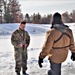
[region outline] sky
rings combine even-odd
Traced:
[[[25,15],[27,12],[29,15],[33,15],[33,13],[37,13],[35,14],[39,13],[43,16],[44,15],[51,14],[49,13],[54,14],[55,12],[64,13],[66,11],[68,11],[70,14],[74,8],[75,11],[75,0],[18,0],[21,5],[20,8],[21,8],[21,12]]]

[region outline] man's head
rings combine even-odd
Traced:
[[[52,24],[62,24],[62,19],[61,15],[57,12],[53,15],[53,19]]]
[[[21,21],[20,23],[20,27],[23,31],[26,25],[26,21]]]
[[[52,26],[51,27],[52,29],[54,25],[58,24],[63,25],[62,19],[61,15],[57,12],[53,15],[52,22]]]

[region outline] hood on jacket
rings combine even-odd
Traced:
[[[68,30],[66,29],[69,29],[69,26],[63,24],[59,25],[61,24],[56,24],[52,26],[54,27],[52,28],[55,28],[59,30],[64,33]]]

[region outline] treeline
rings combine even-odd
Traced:
[[[35,12],[33,15],[29,16],[28,12],[27,14],[26,12],[25,19],[28,23],[37,23],[42,24],[46,24],[50,23],[51,17],[52,19],[52,14],[48,14],[47,16],[45,15],[42,17],[39,13],[35,14]]]
[[[26,12],[24,16],[21,12],[20,6],[22,5],[20,5],[18,0],[7,0],[9,1],[5,0],[0,0],[0,23],[18,23],[22,20],[24,19],[29,23],[36,23],[43,24],[47,24],[51,23],[52,18],[52,14],[51,13],[43,16],[42,17],[40,13],[35,14],[35,13],[32,15],[30,15],[27,13]],[[75,10],[73,10],[70,14],[66,11],[67,12],[62,13],[62,19],[64,22],[65,23],[70,23],[75,22]]]
[[[35,12],[33,15],[29,16],[28,12],[25,16],[25,20],[26,19],[28,23],[34,23],[47,24],[51,23],[52,19],[52,14],[50,14],[44,15],[42,18],[41,15],[39,13],[35,14]],[[62,19],[64,23],[71,23],[75,22],[75,10],[74,10],[69,14],[67,11],[61,14],[62,15]]]

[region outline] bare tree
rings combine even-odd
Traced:
[[[62,19],[64,23],[68,23],[71,22],[71,19],[68,13],[69,12],[66,12],[62,14]]]
[[[71,16],[74,23],[75,21],[75,10],[73,10],[71,14]]]

